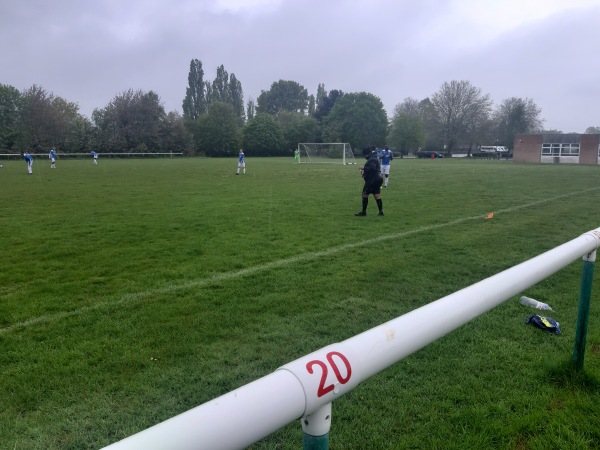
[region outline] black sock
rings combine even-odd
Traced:
[[[382,211],[382,200],[380,199],[376,199],[377,205],[379,209],[379,211]]]
[[[362,201],[362,211],[365,212],[366,212],[368,203],[368,198],[363,198]]]

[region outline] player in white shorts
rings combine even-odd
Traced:
[[[387,188],[388,184],[391,161],[393,158],[393,152],[389,149],[387,145],[383,149],[379,154],[379,158],[381,163],[381,173],[384,178],[384,183],[383,188]]]
[[[245,174],[245,157],[244,153],[242,149],[241,148],[239,154],[238,159],[238,163],[236,175],[239,175],[240,171],[240,167],[243,171],[243,174]]]
[[[54,148],[50,149],[49,158],[51,161],[51,168],[56,168],[55,161],[56,163],[57,156]]]

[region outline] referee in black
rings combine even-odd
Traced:
[[[373,145],[363,150],[363,156],[365,157],[366,161],[363,167],[361,167],[362,176],[364,180],[364,185],[362,193],[362,211],[355,213],[355,216],[367,216],[366,212],[368,204],[368,197],[372,194],[376,201],[379,210],[378,215],[384,216],[381,197],[381,187],[383,183],[383,178],[381,175],[381,168],[375,146]]]

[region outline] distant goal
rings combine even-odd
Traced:
[[[325,163],[352,164],[356,164],[352,149],[349,143],[298,143],[299,158],[299,162],[304,163]]]

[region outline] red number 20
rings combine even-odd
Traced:
[[[328,353],[326,357],[337,379],[341,384],[345,384],[350,380],[352,372],[351,366],[347,358],[339,352],[334,351]],[[312,360],[305,365],[309,374],[314,374],[313,367],[315,365],[320,366],[322,370],[320,383],[317,392],[317,396],[321,397],[333,390],[334,386],[333,384],[325,385],[328,374],[328,366],[323,362],[319,360]],[[333,358],[335,356],[339,357],[345,365],[347,373],[345,377],[342,376],[336,362],[335,362]]]

